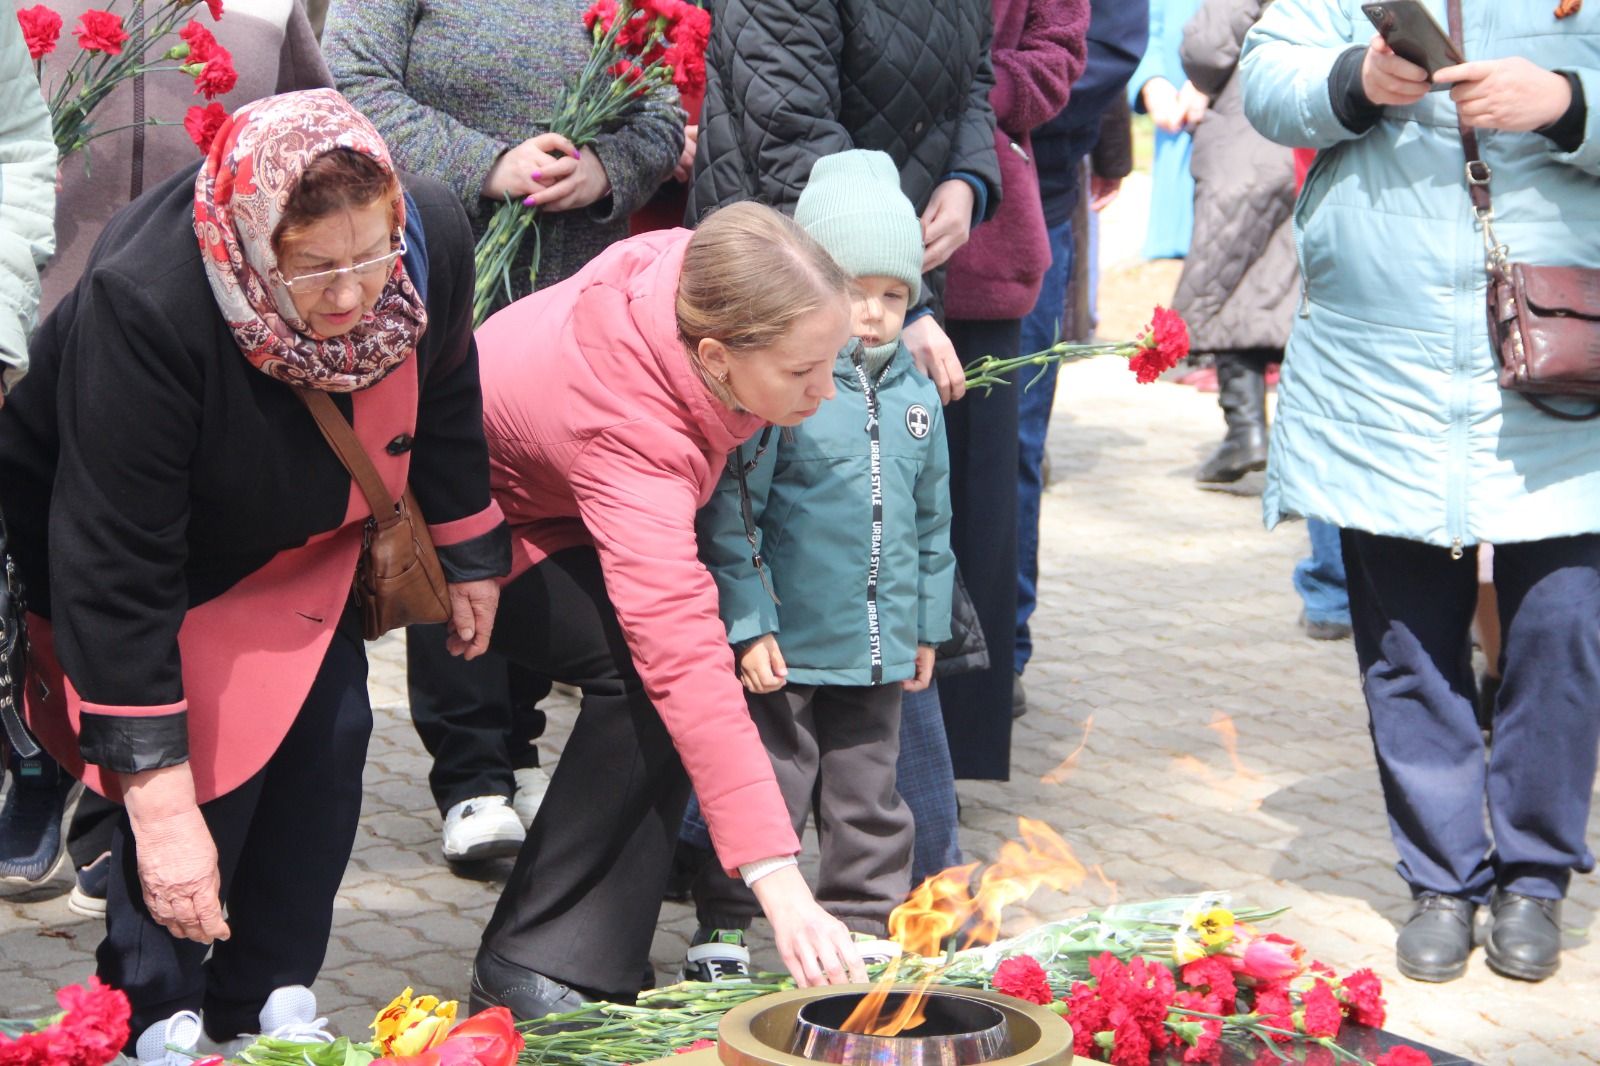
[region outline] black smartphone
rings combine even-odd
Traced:
[[[1384,40],[1397,55],[1425,69],[1431,77],[1438,70],[1464,62],[1465,58],[1450,40],[1447,33],[1420,0],[1382,0],[1382,2],[1363,3],[1362,9]],[[1436,84],[1429,91],[1445,90],[1448,85]]]

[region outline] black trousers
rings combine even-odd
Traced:
[[[429,777],[430,787],[441,815],[458,802],[482,796],[513,796],[515,770],[540,765],[535,740],[543,734],[547,719],[536,704],[550,693],[551,683],[491,652],[470,662],[447,652],[445,624],[410,626],[406,633],[408,694],[413,723],[433,762]]]
[[[337,892],[353,847],[362,802],[362,774],[373,721],[366,688],[367,662],[359,635],[341,625],[296,720],[265,767],[237,789],[200,807],[217,849],[222,891],[231,937],[210,947],[175,937],[150,917],[142,899],[134,840],[124,811],[113,834],[105,936],[97,951],[97,973],[103,981],[126,992],[133,1007],[129,1049],[146,1027],[181,1010],[203,1010],[206,1032],[219,1041],[259,1029],[258,1014],[270,992],[283,985],[312,985],[324,960]]]
[[[1588,872],[1596,862],[1585,840],[1600,733],[1600,534],[1495,546],[1494,576],[1503,635],[1502,676],[1488,752],[1475,716],[1469,638],[1477,591],[1476,548],[1455,560],[1445,548],[1345,529],[1342,535],[1356,648],[1391,831],[1400,859],[1397,870],[1415,893],[1433,891],[1484,902],[1494,886],[1546,900],[1564,897],[1572,871]]]
[[[646,966],[677,835],[689,794],[689,781],[665,727],[642,687],[607,593],[595,550],[577,547],[551,556],[503,588],[492,646],[508,659],[543,676],[572,684],[582,691],[580,710],[550,785],[482,940],[485,948],[515,964],[608,999],[632,1001]]]
[[[1018,507],[1016,470],[1018,466],[1018,385],[974,392],[944,409],[950,456],[951,543],[989,648],[990,666],[986,670],[939,677],[939,694],[956,778],[1008,780],[1010,769],[1011,707],[1016,629]],[[1018,354],[1020,320],[952,320],[946,327],[963,364],[988,353],[1002,357]]]

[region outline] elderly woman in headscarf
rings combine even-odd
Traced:
[[[194,1046],[200,1031],[219,1042],[315,1013],[307,992],[325,956],[336,892],[354,842],[371,714],[360,625],[349,603],[370,507],[296,390],[329,393],[394,498],[410,483],[448,578],[453,650],[472,658],[486,648],[510,540],[489,491],[476,355],[470,326],[472,241],[459,200],[436,182],[397,175],[377,130],[331,89],[271,96],[241,108],[219,132],[203,165],[153,187],[110,221],[81,280],[35,335],[32,373],[0,414],[0,491],[8,501],[15,555],[30,591],[32,654],[28,719],[51,753],[93,789],[126,806],[115,841],[99,977],[129,994],[140,1062],[166,1062],[166,1045]]]

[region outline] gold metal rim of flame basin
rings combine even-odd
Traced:
[[[801,1008],[813,1001],[838,995],[870,993],[876,986],[872,984],[846,984],[791,990],[770,994],[730,1009],[719,1024],[718,1056],[723,1066],[818,1066],[815,1061],[787,1052]],[[1071,1066],[1073,1034],[1068,1022],[1047,1008],[991,991],[947,986],[930,990],[973,998],[996,1008],[1007,1018],[1014,1054],[987,1062],[983,1066]],[[891,991],[911,993],[918,989],[915,983],[896,984]]]

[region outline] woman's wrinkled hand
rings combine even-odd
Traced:
[[[447,651],[468,660],[475,659],[488,649],[500,594],[500,584],[492,578],[467,582],[453,583],[448,586],[451,612],[446,643]]]
[[[922,269],[925,273],[942,265],[969,240],[975,203],[975,194],[971,185],[963,179],[954,178],[942,182],[935,188],[921,217],[924,245],[924,257]]]
[[[1564,115],[1572,103],[1571,85],[1563,75],[1545,69],[1522,57],[1515,56],[1499,59],[1464,63],[1441,69],[1433,76],[1436,82],[1453,85],[1450,92],[1462,121],[1471,127],[1521,132],[1533,131],[1554,123]]]
[[[1160,77],[1152,77],[1146,81],[1140,91],[1140,100],[1155,126],[1167,133],[1177,133],[1183,129],[1185,118],[1184,107],[1180,101],[1178,89],[1167,79]]]
[[[1382,106],[1403,106],[1415,103],[1426,95],[1431,86],[1428,74],[1424,68],[1398,56],[1380,35],[1375,35],[1370,42],[1362,64],[1361,79],[1363,92],[1374,104]]]
[[[1202,120],[1210,106],[1210,98],[1190,82],[1186,81],[1178,92],[1177,103],[1181,118],[1180,128],[1192,129]]]
[[[554,132],[545,132],[524,141],[502,154],[491,169],[480,190],[483,197],[497,201],[507,198],[522,199],[569,177],[576,171],[581,160],[581,154],[568,138]]]
[[[592,144],[574,156],[576,164],[571,171],[551,181],[548,169],[541,177],[538,188],[523,200],[524,206],[533,206],[545,211],[556,212],[570,211],[588,207],[611,193],[610,180],[595,148]]]
[[[228,939],[232,933],[222,914],[219,868],[215,844],[197,804],[191,769],[188,763],[122,776],[124,798],[132,829],[143,900],[152,918],[176,937],[205,944]]]
[[[772,928],[775,943],[786,968],[801,988],[825,984],[859,983],[867,981],[866,971],[847,928],[817,904],[797,866],[787,866],[762,877],[751,886]]]
[[[763,694],[776,691],[786,684],[786,665],[775,637],[770,633],[759,638],[738,655],[739,674],[744,687],[752,693]]]
[[[966,392],[965,373],[951,341],[932,315],[924,315],[903,328],[901,336],[909,351],[918,370],[931,380],[945,404],[961,399]]]

